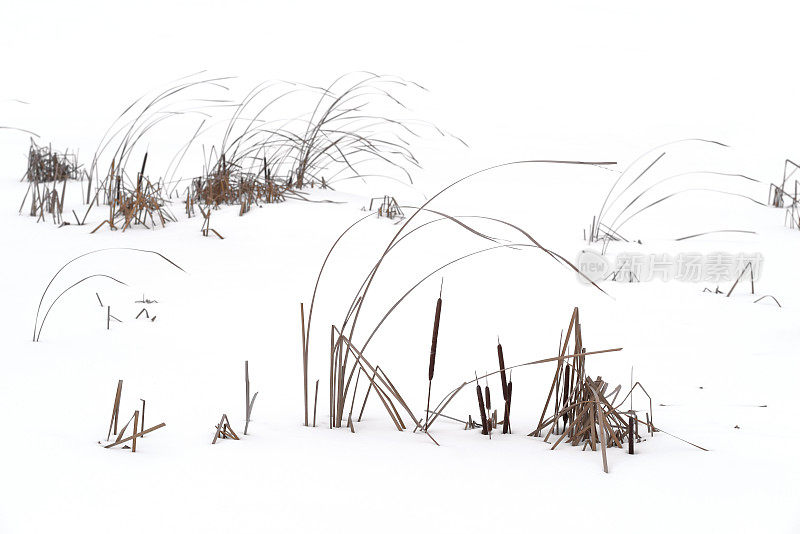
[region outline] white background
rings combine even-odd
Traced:
[[[634,371],[655,398],[657,421],[664,429],[712,449],[707,454],[660,433],[638,446],[636,456],[609,451],[610,474],[602,474],[599,455],[566,446],[556,450],[525,434],[535,425],[552,368],[515,372],[515,434],[486,438],[439,422],[437,449],[422,436],[395,432],[374,398],[356,433],[302,428],[298,302],[308,302],[318,267],[331,241],[357,217],[373,189],[366,187],[335,195],[347,205],[278,204],[238,217],[235,208],[215,212],[213,224],[227,239],[201,238],[197,218],[154,231],[98,232],[75,226],[59,229],[18,214],[28,136],[0,129],[2,294],[0,368],[0,532],[384,532],[466,532],[619,528],[630,520],[647,532],[796,532],[800,529],[796,409],[799,233],[784,227],[784,212],[744,202],[691,199],[653,211],[629,232],[645,241],[643,252],[760,252],[766,261],[755,295],[773,294],[784,306],[757,305],[742,285],[731,299],[701,291],[706,284],[607,284],[612,299],[576,282],[574,275],[534,256],[499,255],[447,273],[434,398],[483,369],[494,369],[496,336],[501,335],[509,365],[551,355],[574,307],[580,305],[587,347],[625,349],[591,362],[590,373],[625,386]],[[411,202],[484,165],[525,158],[611,160],[623,167],[653,146],[683,138],[717,139],[734,147],[727,152],[677,150],[672,164],[747,173],[762,181],[752,195],[765,202],[768,183],[780,180],[785,158],[800,158],[797,8],[790,2],[531,2],[508,4],[453,2],[11,2],[0,5],[0,125],[34,130],[44,142],[90,155],[111,122],[133,98],[179,77],[205,69],[212,76],[239,76],[240,89],[271,78],[325,85],[342,73],[364,69],[414,79],[431,92],[413,97],[414,112],[467,140],[470,150],[446,142],[421,144],[417,189],[399,189]],[[585,244],[581,237],[616,175],[607,170],[521,169],[454,191],[441,205],[458,214],[489,213],[518,223],[572,260]],[[434,279],[403,305],[370,349],[418,413],[425,399],[430,323],[440,280]],[[377,251],[397,228],[376,218],[345,244],[325,284],[311,350],[311,381],[320,378],[320,399],[326,398],[326,328],[339,317]],[[30,343],[29,332],[41,289],[60,264],[86,250],[117,245],[160,249],[187,269],[185,277],[151,260],[119,254],[74,267],[73,277],[99,268],[126,278],[131,288],[87,287],[55,307],[41,344]],[[381,311],[421,275],[472,241],[439,233],[419,240],[383,271],[364,321]],[[148,424],[165,420],[167,427],[142,440],[137,454],[101,449],[116,382],[124,378],[123,419],[146,397]],[[242,362],[248,358],[257,399],[250,437],[210,446],[213,424],[227,411],[236,430],[242,429]],[[675,236],[727,227],[758,231],[758,235],[721,235],[676,246]],[[161,300],[156,323],[132,321],[142,291]],[[125,322],[108,332],[94,291],[113,305]],[[473,392],[452,405],[453,416],[475,415]]]

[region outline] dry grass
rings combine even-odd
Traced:
[[[105,206],[109,213],[95,230],[107,225],[110,230],[124,230],[136,225],[151,228],[176,220],[168,208],[173,201],[184,201],[187,218],[194,216],[197,207],[205,213],[223,206],[237,206],[241,216],[253,208],[290,199],[308,200],[305,188],[333,189],[334,184],[345,180],[378,177],[411,181],[410,169],[420,165],[411,148],[413,139],[430,134],[441,137],[454,137],[433,125],[405,118],[408,113],[398,93],[422,87],[397,77],[362,72],[343,75],[325,88],[278,81],[257,84],[238,104],[217,95],[230,90],[224,85],[230,78],[191,76],[177,80],[149,98],[143,96],[133,102],[114,120],[98,144],[88,171],[85,195],[86,213],[75,221],[83,225],[92,210]],[[191,122],[187,140],[170,159],[167,167],[146,175],[144,163],[135,173],[131,168],[133,160],[147,159],[146,147],[164,125],[185,127]],[[40,215],[61,207],[64,195],[48,191],[45,196],[36,195],[35,208]],[[305,113],[281,118],[279,104],[299,97]],[[178,171],[198,159],[187,155],[196,152],[202,144],[202,167],[179,178]],[[396,204],[387,208],[387,214],[403,216]],[[220,109],[226,116],[220,120]]]
[[[720,142],[701,139],[684,139],[659,146],[644,154],[635,160],[620,175],[609,190],[598,212],[593,216],[588,233],[588,243],[603,242],[605,249],[610,242],[619,241],[630,242],[623,233],[623,227],[631,221],[652,208],[678,196],[699,192],[704,192],[743,198],[759,205],[764,204],[746,195],[729,190],[729,183],[760,183],[760,181],[741,174],[702,170],[690,170],[666,176],[659,174],[663,162],[669,160],[673,149],[685,145],[697,145],[707,147],[728,147]],[[693,187],[681,186],[672,190],[665,190],[664,184],[672,184],[674,180],[693,175],[700,175],[712,178],[720,183],[720,187]],[[710,232],[703,232],[695,235],[703,235]]]
[[[480,219],[493,221],[513,229],[526,238],[523,242],[500,244],[498,240],[481,232],[467,223],[463,217],[454,217],[429,208],[432,201],[467,179],[490,174],[490,170],[510,165],[545,164],[568,165],[602,165],[608,162],[592,162],[538,160],[534,161],[514,162],[491,167],[464,177],[445,188],[419,207],[406,219],[391,239],[362,283],[345,314],[340,326],[331,325],[330,374],[330,390],[331,428],[341,426],[345,405],[351,392],[349,386],[356,371],[361,370],[369,377],[375,375],[377,379],[372,379],[370,391],[375,391],[398,430],[403,430],[405,425],[396,407],[395,402],[410,415],[415,425],[415,429],[425,426],[425,417],[416,417],[384,372],[377,373],[378,366],[374,367],[366,361],[364,354],[369,343],[389,316],[406,297],[430,277],[456,262],[466,260],[478,254],[510,247],[522,248],[528,247],[540,250],[553,260],[580,274],[577,268],[560,255],[544,247],[526,231],[508,222],[486,217]],[[415,284],[391,306],[364,341],[360,348],[356,348],[354,338],[355,327],[372,283],[382,264],[399,243],[436,221],[451,223],[457,228],[491,242],[493,246],[469,252],[437,268]],[[309,346],[315,300],[322,276],[334,250],[345,235],[371,215],[367,215],[352,224],[335,241],[325,258],[319,272],[307,315],[303,315],[303,363],[307,366],[310,350]],[[411,222],[423,214],[435,214],[437,218],[412,227]],[[427,426],[426,433],[433,439]]]
[[[40,319],[45,300],[52,286],[66,268],[74,263],[87,257],[112,251],[123,251],[132,252],[136,254],[145,254],[154,255],[184,273],[184,269],[167,257],[159,252],[151,250],[126,247],[115,247],[95,250],[81,254],[71,259],[59,268],[48,282],[40,298],[36,313],[32,339],[35,342],[39,340],[46,319],[50,311],[59,299],[72,289],[77,286],[93,278],[99,278],[110,279],[117,283],[125,285],[124,283],[109,275],[102,273],[98,273],[87,276],[69,286],[51,301],[49,306],[45,312],[44,316]]]
[[[37,218],[37,222],[44,221],[49,215],[55,224],[64,224],[63,215],[64,199],[68,182],[81,180],[85,174],[78,162],[74,153],[54,151],[51,146],[39,147],[32,138],[29,150],[27,170],[22,179],[27,181],[29,185],[20,207],[21,212],[29,196],[30,204],[29,214]]]

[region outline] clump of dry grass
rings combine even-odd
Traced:
[[[770,183],[768,202],[771,207],[785,207],[785,202],[789,202],[789,207],[795,207],[800,199],[800,195],[798,192],[800,184],[796,178],[793,184],[789,181],[794,175],[800,167],[797,163],[787,158],[785,161],[782,181],[780,186],[774,183]]]
[[[705,146],[729,148],[725,144],[715,141],[700,139],[684,139],[656,147],[639,157],[622,172],[609,190],[598,212],[593,217],[588,230],[588,243],[603,242],[604,251],[609,242],[618,241],[631,242],[622,233],[622,228],[632,220],[648,210],[680,195],[698,192],[706,192],[743,198],[760,205],[765,205],[747,195],[732,191],[728,188],[729,182],[748,183],[760,183],[760,181],[742,174],[703,170],[690,170],[665,176],[658,173],[664,161],[668,160],[672,149],[676,146],[695,144]],[[676,189],[666,190],[662,186],[677,179],[693,175],[701,175],[710,177],[720,182],[720,187],[697,187],[681,186]],[[742,232],[739,230],[720,230],[714,232]],[[713,232],[702,232],[686,238]]]
[[[330,187],[340,181],[366,177],[362,167],[373,168],[376,163],[414,183],[408,168],[421,166],[411,150],[411,141],[427,131],[440,136],[455,137],[428,123],[403,119],[403,113],[407,108],[396,92],[403,89],[415,88],[425,90],[423,86],[399,77],[382,75],[369,72],[359,72],[341,76],[325,89],[320,90],[317,103],[306,124],[305,130],[297,137],[290,180],[297,189],[310,186]],[[382,171],[368,176],[395,177]]]
[[[172,193],[165,175],[153,180],[144,174],[148,150],[144,151],[141,170],[129,172],[129,166],[136,155],[143,153],[137,149],[142,143],[147,141],[154,130],[171,120],[199,115],[208,116],[207,111],[214,107],[225,105],[225,101],[205,98],[205,91],[211,88],[227,90],[221,83],[230,78],[198,78],[193,75],[179,80],[159,92],[148,101],[144,95],[131,103],[112,123],[100,141],[92,159],[92,163],[88,172],[88,185],[85,202],[88,206],[84,221],[95,206],[108,205],[109,215],[94,231],[107,224],[111,230],[126,229],[133,225],[142,225],[148,228],[176,220],[166,208]],[[101,171],[104,161],[108,161],[107,171]],[[202,91],[198,97],[193,93],[197,91]],[[182,150],[179,160],[186,154]]]
[[[29,214],[37,218],[37,222],[45,220],[47,215],[52,216],[54,224],[63,224],[63,213],[67,182],[81,180],[85,173],[77,161],[77,157],[74,153],[54,151],[51,145],[39,147],[32,138],[29,146],[27,170],[22,179],[27,181],[29,185],[20,207],[21,212],[29,196],[30,204]]]
[[[123,232],[133,225],[141,225],[147,228],[154,228],[158,224],[165,226],[168,221],[173,222],[177,220],[167,207],[167,201],[164,197],[164,188],[160,182],[154,184],[144,175],[147,158],[145,154],[141,170],[138,174],[134,188],[128,187],[121,176],[115,174],[112,167],[112,179],[107,180],[108,188],[105,195],[108,199],[109,215],[91,233],[95,232],[106,224],[112,230],[121,229]]]
[[[211,172],[194,180],[187,192],[187,208],[192,211],[196,204],[207,208],[216,209],[224,205],[239,205],[239,216],[243,215],[249,212],[254,205],[277,203],[285,200],[287,196],[292,194],[291,186],[274,179],[265,158],[263,172],[254,173],[245,171],[237,163],[228,163],[223,156]]]
[[[82,176],[82,170],[77,161],[77,157],[74,153],[54,151],[51,146],[39,147],[32,138],[28,156],[28,167],[24,178],[32,182],[61,182],[67,180],[79,180]]]
[[[397,92],[423,87],[397,77],[361,72],[341,76],[325,88],[289,82],[265,82],[257,85],[238,103],[212,97],[207,91],[228,90],[223,84],[229,78],[200,78],[196,75],[178,80],[149,99],[142,97],[133,102],[117,117],[99,143],[88,172],[88,185],[85,201],[88,206],[83,222],[94,207],[108,206],[109,214],[102,224],[114,230],[141,224],[150,228],[176,219],[167,211],[167,205],[175,199],[184,200],[186,216],[193,216],[197,207],[206,212],[225,206],[238,206],[240,216],[247,213],[254,207],[290,199],[308,200],[305,188],[331,189],[337,182],[357,178],[383,177],[412,181],[409,169],[420,165],[411,148],[413,139],[429,133],[442,137],[454,137],[431,124],[406,118],[406,108]],[[151,178],[143,172],[129,172],[130,164],[156,129],[165,123],[198,116],[203,117],[199,125],[172,158],[159,178]],[[204,139],[219,133],[218,127],[223,128],[221,136],[213,138],[209,146],[203,143],[203,169],[186,177],[175,178],[187,154]],[[287,118],[279,116],[277,105],[291,98],[304,98],[307,112]],[[231,108],[231,113],[226,118],[207,124],[215,108]],[[177,191],[182,181],[187,185],[182,195]],[[107,160],[107,172],[100,171]]]
[[[355,395],[349,388],[353,375],[360,369],[369,376],[377,374],[377,380],[371,381],[371,390],[375,390],[398,430],[406,428],[393,402],[397,402],[415,421],[415,430],[425,426],[425,417],[417,418],[383,371],[378,375],[376,371],[379,367],[368,363],[364,355],[367,346],[387,319],[405,298],[426,280],[440,271],[457,262],[466,260],[478,254],[510,247],[515,248],[529,247],[540,250],[553,260],[571,269],[580,276],[580,270],[562,256],[544,247],[525,230],[505,221],[488,217],[476,217],[480,219],[492,221],[513,229],[525,237],[519,242],[500,243],[497,239],[483,233],[464,221],[470,217],[455,217],[429,208],[430,204],[447,191],[468,179],[488,174],[495,169],[511,165],[539,164],[574,165],[607,165],[611,162],[556,161],[552,160],[531,160],[507,163],[491,167],[463,177],[442,190],[413,212],[403,223],[380,254],[376,262],[363,281],[345,314],[341,324],[331,326],[330,379],[330,390],[331,428],[340,427],[343,420],[344,407],[350,394]],[[399,243],[426,227],[437,222],[451,223],[457,228],[491,242],[492,246],[473,251],[456,258],[434,270],[416,283],[393,304],[378,322],[357,349],[354,338],[356,324],[372,283],[384,262]],[[372,215],[366,215],[352,224],[335,241],[324,259],[318,275],[307,316],[303,314],[303,363],[307,367],[314,305],[322,276],[334,250],[342,239],[356,226]],[[412,227],[410,223],[424,214],[434,214],[436,218]],[[439,412],[442,405],[446,405],[449,400],[445,399],[433,413]],[[433,439],[427,426],[425,433]],[[434,417],[428,424],[433,425]]]

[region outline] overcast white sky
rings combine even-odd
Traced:
[[[161,83],[205,68],[212,74],[235,75],[256,81],[277,78],[324,84],[343,72],[364,69],[400,75],[420,82],[432,91],[419,113],[467,139],[484,160],[500,160],[517,155],[628,159],[655,145],[682,137],[703,137],[723,140],[744,151],[768,151],[780,171],[783,157],[800,157],[797,10],[795,3],[685,2],[527,2],[516,4],[452,2],[173,2],[165,1],[109,2],[7,2],[0,13],[0,53],[3,83],[0,87],[0,124],[32,128],[45,140],[90,151],[111,120],[135,97]],[[8,100],[21,99],[32,103],[26,107]],[[11,143],[11,137],[4,133],[0,142]]]

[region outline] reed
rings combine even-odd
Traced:
[[[51,216],[55,224],[64,225],[71,224],[63,220],[64,204],[68,182],[75,182],[83,179],[85,172],[78,163],[76,154],[68,152],[62,152],[54,151],[51,146],[39,147],[31,137],[29,150],[27,169],[22,179],[28,181],[28,188],[20,206],[20,214],[29,196],[30,202],[29,215],[37,218],[37,222],[44,221],[47,215]],[[76,215],[76,223],[80,223]]]
[[[331,348],[329,356],[331,373],[330,380],[331,428],[340,427],[343,421],[345,401],[350,400],[349,384],[357,370],[369,371],[366,376],[372,376],[374,368],[362,368],[364,351],[386,320],[405,298],[426,280],[443,269],[457,262],[469,259],[475,255],[505,248],[531,248],[540,250],[553,260],[580,274],[577,268],[567,259],[555,252],[542,246],[533,236],[518,226],[495,218],[479,216],[455,217],[431,208],[431,202],[458,184],[496,169],[513,165],[545,164],[562,165],[602,165],[608,162],[573,162],[546,160],[535,160],[502,164],[465,176],[439,192],[421,206],[413,207],[413,213],[402,221],[400,228],[390,240],[362,283],[346,313],[340,326],[332,325]],[[436,223],[448,223],[459,229],[491,242],[494,246],[467,253],[437,268],[418,281],[393,304],[373,328],[359,349],[355,349],[353,342],[354,331],[370,288],[382,264],[400,243]],[[366,215],[353,223],[338,236],[324,258],[315,283],[308,314],[304,315],[303,328],[305,335],[303,346],[303,357],[308,358],[316,299],[323,275],[339,243],[354,229],[370,216]],[[398,430],[403,428],[402,419],[394,404],[395,400],[406,411],[407,405],[395,388],[388,386],[385,380],[376,390],[376,385],[382,377],[378,375],[370,381],[367,396],[374,389]],[[488,221],[513,230],[524,236],[525,241],[518,243],[507,241],[503,243],[473,226],[470,218],[480,221]],[[426,401],[426,416],[419,418],[412,416],[415,423],[415,431],[420,427],[429,435],[431,425],[443,408],[455,395],[456,391],[447,395],[435,410],[430,410],[430,401]],[[429,391],[431,391],[441,307],[437,301],[431,357],[429,359]],[[429,214],[437,217],[412,227],[409,223],[424,214]],[[355,356],[356,360],[351,362],[351,356]],[[366,395],[361,414],[366,402]]]
[[[606,194],[598,212],[593,215],[588,234],[588,242],[603,242],[604,251],[610,242],[619,241],[632,241],[623,235],[622,230],[629,222],[651,209],[679,196],[700,192],[746,199],[758,205],[766,205],[750,196],[732,191],[729,186],[735,184],[761,183],[760,181],[743,174],[723,172],[712,170],[690,170],[665,176],[658,172],[664,161],[677,158],[677,148],[689,146],[711,147],[715,149],[728,148],[726,144],[704,139],[683,139],[656,147],[637,158],[623,171]],[[665,189],[679,179],[694,176],[704,176],[712,179],[720,186],[710,187],[699,187],[680,185],[674,190]],[[710,232],[704,232],[678,239],[686,239]],[[749,232],[745,230],[723,230],[727,232]]]
[[[68,291],[78,285],[92,278],[107,278],[124,285],[122,282],[108,275],[99,273],[85,277],[77,282],[74,283],[56,297],[50,305],[40,323],[39,319],[45,299],[51,287],[56,280],[67,267],[80,260],[92,255],[116,251],[134,252],[140,254],[152,254],[163,260],[182,272],[186,272],[181,267],[164,255],[156,251],[129,247],[112,247],[94,250],[79,255],[71,259],[59,268],[53,276],[48,282],[40,298],[35,317],[32,340],[35,342],[39,340],[44,323],[49,312],[58,300]]]
[[[427,432],[428,422],[428,415],[430,408],[430,397],[435,368],[435,363],[439,329],[442,306],[441,290],[436,306],[430,354],[428,379],[429,383],[426,408],[426,420],[425,429]]]
[[[479,412],[481,419],[482,430],[482,434],[487,435],[489,434],[489,428],[488,424],[487,415],[480,385],[476,383],[476,392],[478,400]],[[477,383],[477,377],[476,380]]]

